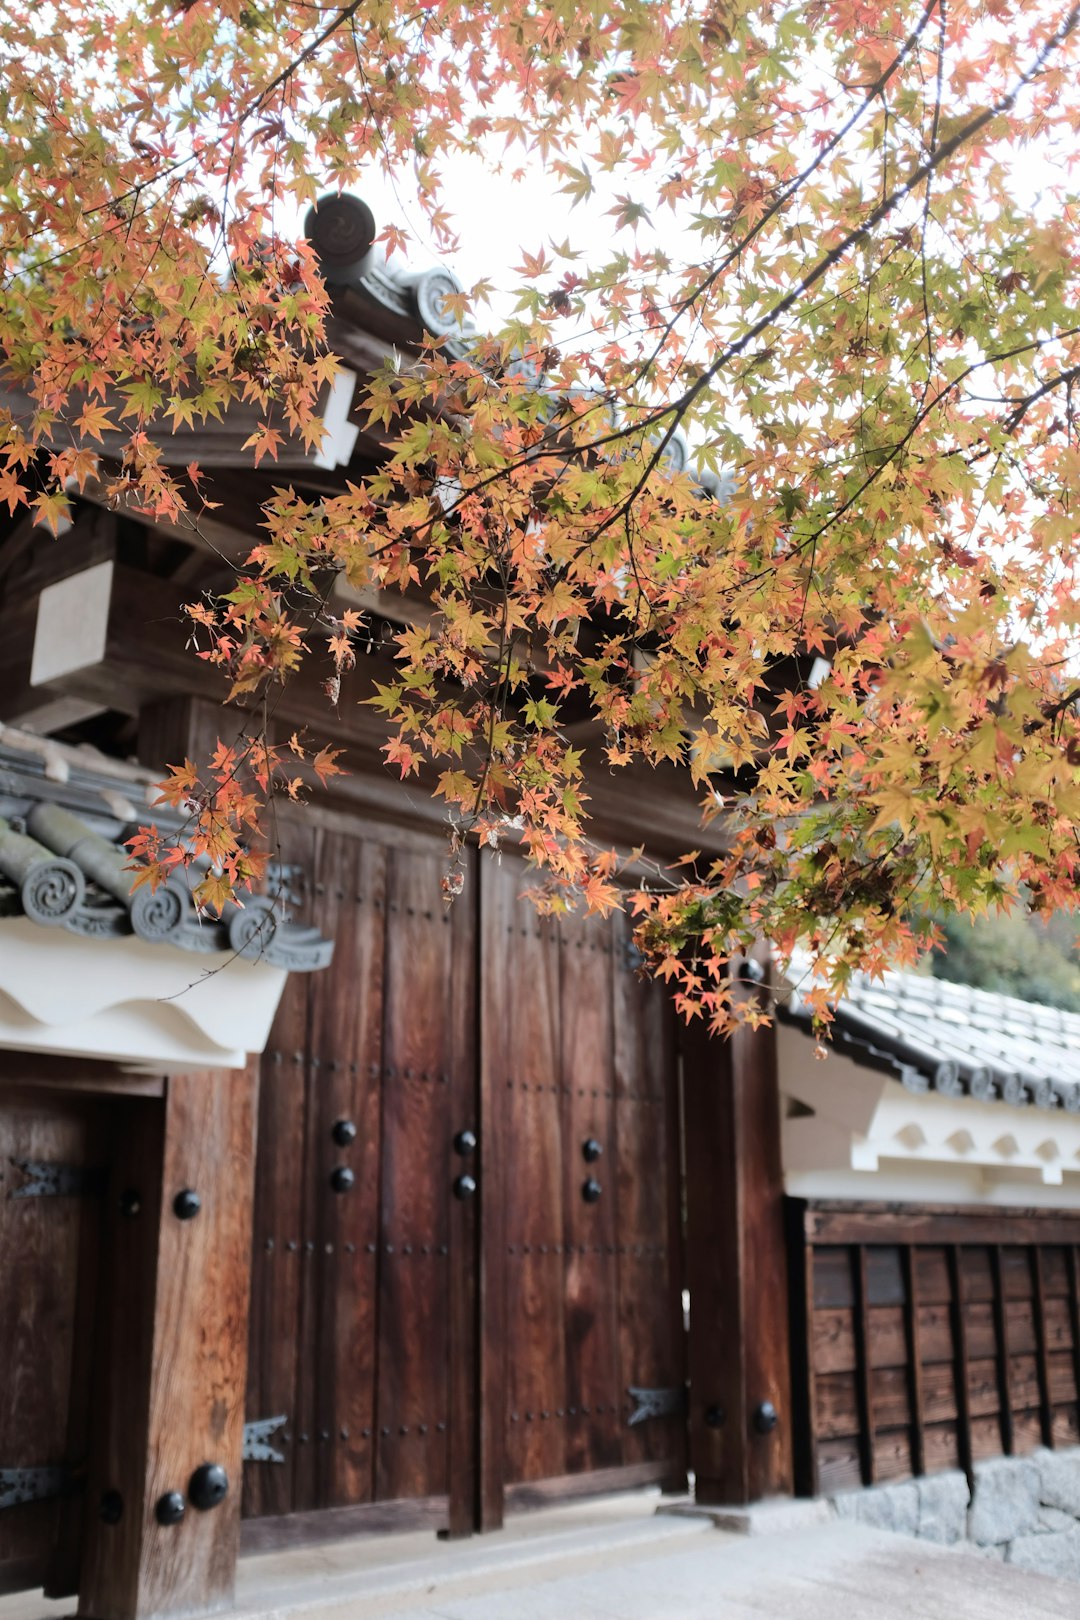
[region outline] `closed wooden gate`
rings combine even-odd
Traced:
[[[483,866],[482,1109],[484,1124],[483,1228],[485,1299],[482,1377],[484,1416],[484,1516],[495,1524],[503,1487],[511,1503],[559,1496],[590,1481],[598,1488],[649,1481],[685,1486],[684,1348],[682,1326],[677,1073],[671,1010],[662,989],[639,980],[625,919],[543,919],[520,897],[529,880],[520,862]]]
[[[449,910],[440,901],[445,842],[373,828],[358,836],[306,829],[296,859],[315,881],[293,894],[293,910],[337,939],[331,969],[291,980],[261,1069],[248,1420],[284,1416],[280,1463],[254,1462],[246,1469],[245,1510],[253,1520],[292,1515],[300,1533],[425,1522],[460,1532],[499,1523],[503,1504],[571,1488],[686,1480],[677,1082],[673,1024],[663,991],[636,977],[623,920],[543,921],[521,896],[528,877],[522,862],[484,860]],[[286,1527],[249,1525],[248,1545],[266,1544]]]
[[[79,1553],[79,1488],[87,1460],[90,1368],[102,1198],[106,1185],[104,1108],[97,1099],[66,1097],[18,1085],[19,1057],[5,1054],[8,1082],[0,1087],[0,1336],[3,1347],[3,1397],[0,1424],[0,1593],[42,1584],[60,1596],[75,1590]]]
[[[452,1196],[457,1131],[474,1127],[474,934],[468,903],[446,910],[439,899],[443,845],[308,831],[303,866],[285,879],[303,885],[302,869],[315,877],[292,893],[293,914],[313,916],[337,944],[330,971],[290,979],[262,1066],[254,1241],[248,1418],[288,1418],[275,1440],[285,1464],[254,1463],[245,1470],[245,1510],[251,1516],[280,1515],[409,1500],[418,1519],[445,1520],[449,1490],[452,1407],[450,1384],[461,1356],[473,1357],[469,1320],[475,1271],[472,1209]]]

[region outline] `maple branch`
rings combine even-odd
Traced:
[[[934,11],[940,7],[944,18],[944,0],[927,0],[921,17],[892,61],[867,89],[863,100],[836,132],[820,149],[816,157],[784,187],[763,214],[695,289],[678,303],[676,313],[665,325],[663,335],[651,355],[638,370],[635,381],[646,375],[662,351],[677,322],[688,309],[692,308],[765,229],[854,129],[917,45]]]
[[[1011,108],[1020,92],[1037,76],[1054,50],[1066,41],[1080,22],[1080,5],[1076,5],[1069,13],[1010,91],[954,133],[899,186],[873,209],[867,219],[847,233],[797,284],[738,338],[726,347],[684,394],[670,406],[657,409],[639,431],[670,417],[671,419],[625,503],[632,504],[642,493],[686,414],[719,373],[797,304],[801,297],[821,280],[947,160],[990,123]],[[597,448],[613,439],[629,437],[636,429],[628,429],[580,448]],[[593,532],[598,537],[619,517],[623,503]],[[881,473],[879,468],[867,481],[864,490]],[[854,503],[854,497],[841,508],[846,511]]]
[[[920,403],[924,402],[930,387],[936,355],[929,298],[926,244],[931,214],[932,177],[928,175],[925,190],[920,238],[921,286],[925,337],[927,352],[927,374]],[[931,155],[936,151],[943,97],[946,20],[946,0],[941,0],[934,107],[929,145]]]
[[[1080,685],[1074,685],[1058,700],[1043,707],[1041,719],[1029,719],[1024,726],[1025,734],[1031,734],[1048,725],[1052,726],[1072,707],[1080,701]]]
[[[676,402],[649,411],[643,419],[562,451],[578,457],[648,432],[650,428],[668,421],[632,490],[592,532],[593,540],[606,532],[641,495],[682,422],[694,404],[725,367],[793,309],[806,292],[813,288],[925,181],[969,141],[1013,106],[1019,94],[1037,77],[1054,51],[1067,41],[1080,23],[1080,5],[1073,6],[1008,92],[958,129],[899,185],[876,205],[866,219],[846,233],[796,284],[737,339],[729,343]],[[559,449],[550,445],[525,453],[470,486],[448,510],[453,511],[463,500],[510,475],[514,469],[556,456]],[[862,494],[884,469],[879,466],[857,493]],[[919,24],[923,29],[938,0],[932,0]],[[956,385],[952,383],[934,397],[933,407]],[[925,417],[925,407],[905,439],[905,443]],[[840,512],[849,510],[857,497],[846,500]],[[895,459],[901,445],[887,459]]]
[[[1080,375],[1080,363],[1047,380],[1042,385],[1016,404],[1003,424],[1007,433],[1014,433],[1032,407],[1041,399],[1063,385],[1068,388]]]
[[[1067,40],[1080,22],[1080,5],[1075,5],[1042,47],[1027,70],[1020,75],[1012,89],[958,130],[944,142],[900,185],[874,208],[864,221],[845,234],[789,292],[764,314],[737,340],[726,348],[674,406],[660,412],[655,420],[677,411],[679,420],[725,366],[772,326],[808,291],[820,281],[929,177],[971,139],[1013,106],[1018,96],[1038,75],[1053,52]],[[666,433],[663,445],[666,449],[677,422]]]
[[[299,70],[337,30],[352,18],[362,7],[364,0],[350,0],[303,51],[265,87],[240,115],[240,122],[245,121],[253,113],[261,110],[269,98]]]

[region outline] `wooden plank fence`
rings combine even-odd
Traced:
[[[797,1490],[811,1496],[959,1467],[969,1474],[979,1459],[1080,1443],[1080,1212],[841,1204],[788,1200],[793,1312],[793,1384]]]

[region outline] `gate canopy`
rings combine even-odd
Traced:
[[[910,972],[885,972],[878,980],[856,974],[847,995],[837,1003],[823,1062],[815,1056],[810,1008],[796,990],[778,1006],[780,1085],[786,1104],[783,1144],[786,1189],[797,1196],[875,1198],[924,1203],[1029,1203],[1074,1208],[1080,1205],[1080,1015]]]
[[[0,1047],[110,1059],[159,1069],[243,1065],[249,1053],[263,1050],[288,971],[308,972],[327,966],[334,946],[314,929],[295,925],[286,914],[286,884],[271,866],[270,891],[213,919],[197,912],[183,871],[152,892],[147,885],[134,892],[126,840],[146,821],[180,832],[181,823],[150,805],[156,796],[153,773],[0,726]]]

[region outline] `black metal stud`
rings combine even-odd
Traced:
[[[357,1128],[354,1122],[348,1119],[340,1119],[333,1125],[331,1133],[333,1141],[339,1146],[346,1147],[356,1140]]]
[[[772,1432],[777,1426],[779,1420],[775,1405],[770,1401],[763,1401],[756,1409],[753,1416],[753,1422],[756,1432],[761,1435],[766,1435]]]
[[[453,1184],[454,1196],[460,1200],[466,1200],[474,1196],[477,1189],[477,1183],[471,1175],[464,1174],[457,1177]]]
[[[601,1184],[594,1177],[589,1177],[582,1185],[582,1196],[585,1202],[592,1204],[598,1201],[602,1192]]]
[[[119,1209],[122,1216],[126,1218],[133,1218],[139,1214],[141,1209],[141,1195],[136,1189],[128,1188],[123,1191],[119,1200]]]
[[[185,1221],[195,1218],[201,1210],[201,1198],[195,1190],[187,1188],[178,1192],[173,1201],[174,1213],[178,1219]]]
[[[584,1160],[588,1163],[593,1163],[600,1159],[603,1153],[603,1146],[596,1138],[588,1137],[582,1145],[582,1153]]]
[[[464,1129],[456,1133],[453,1142],[454,1151],[461,1157],[468,1157],[475,1151],[477,1144],[477,1138],[473,1131]]]
[[[155,1507],[155,1516],[159,1524],[166,1526],[172,1526],[182,1521],[186,1511],[184,1498],[181,1492],[174,1490],[166,1493],[159,1498]]]
[[[193,1507],[202,1512],[208,1511],[218,1506],[225,1498],[228,1492],[229,1484],[227,1473],[220,1464],[206,1463],[196,1469],[189,1482],[188,1495]]]
[[[717,1404],[712,1404],[705,1410],[704,1419],[707,1426],[719,1430],[724,1424],[726,1415],[723,1407]]]
[[[333,1191],[338,1194],[345,1194],[352,1188],[355,1182],[355,1175],[351,1168],[344,1166],[338,1166],[332,1172],[330,1178],[330,1185]]]

